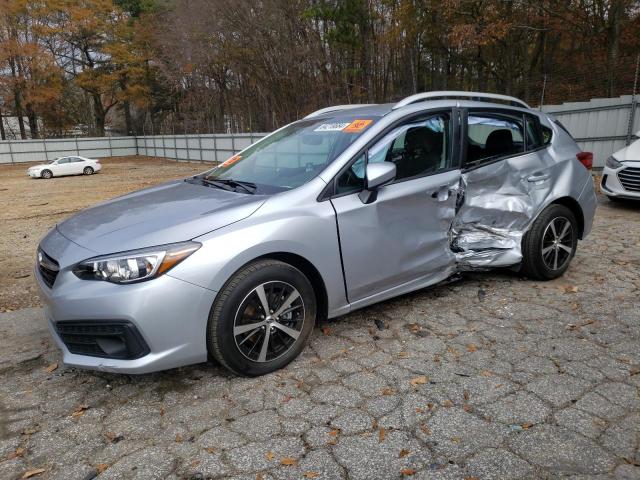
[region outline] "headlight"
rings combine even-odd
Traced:
[[[198,242],[184,242],[175,244],[161,246],[148,249],[137,250],[92,258],[79,263],[73,269],[74,274],[83,280],[101,280],[120,284],[138,282],[152,279],[160,276],[184,260],[202,246]]]
[[[607,167],[614,169],[616,169],[622,167],[623,165],[612,156],[611,156],[609,157],[608,157],[605,163]]]

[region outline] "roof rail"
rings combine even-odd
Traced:
[[[313,112],[305,117],[303,118],[306,119],[313,118],[323,114],[332,112],[337,111],[346,110],[354,108],[365,107],[375,105],[373,104],[349,104],[345,105],[338,105],[324,108]]]
[[[523,101],[515,97],[499,94],[475,92],[457,91],[433,91],[415,94],[405,98],[393,106],[394,110],[411,104],[423,101],[441,99],[466,99],[478,101],[484,101],[499,100],[507,102],[510,105],[530,109],[531,107]]]

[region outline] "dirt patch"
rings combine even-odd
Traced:
[[[120,157],[101,160],[103,167],[101,173],[91,176],[68,176],[48,180],[32,179],[25,174],[29,164],[7,165],[0,166],[0,221],[2,234],[0,240],[0,311],[10,311],[20,308],[40,305],[32,270],[37,246],[41,239],[55,224],[87,207],[126,193],[206,170],[210,165],[196,162],[178,162],[149,157]]]

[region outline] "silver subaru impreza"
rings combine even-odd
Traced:
[[[557,278],[568,268],[578,244],[590,231],[597,202],[590,172],[591,154],[581,151],[560,123],[511,96],[465,92],[431,92],[411,96],[395,104],[337,106],[323,109],[280,129],[205,173],[125,195],[81,212],[54,227],[42,241],[37,252],[36,277],[42,293],[47,321],[68,365],[125,373],[145,373],[215,359],[237,374],[254,376],[280,369],[300,354],[317,321],[343,315],[362,307],[441,282],[463,271],[509,267],[529,278],[543,280]]]

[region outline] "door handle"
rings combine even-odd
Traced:
[[[550,174],[546,173],[537,172],[527,177],[527,181],[533,183],[547,180],[550,178]]]

